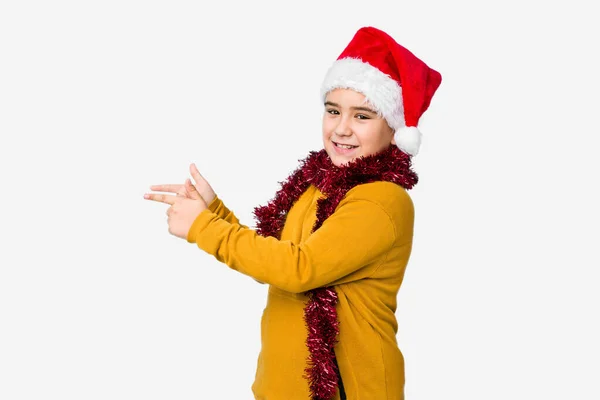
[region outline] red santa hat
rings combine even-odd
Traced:
[[[429,106],[431,99],[441,82],[441,73],[429,68],[426,64],[384,32],[373,27],[363,27],[357,31],[353,38],[328,71],[321,87],[321,97],[323,101],[329,91],[338,88],[352,89],[363,94],[368,102],[387,122],[394,131],[394,139],[399,149],[413,156],[417,155],[421,142],[421,134],[417,127],[419,119]]]

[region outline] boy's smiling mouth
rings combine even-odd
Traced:
[[[335,147],[342,149],[351,150],[358,147],[358,146],[346,144],[342,144],[332,141]]]

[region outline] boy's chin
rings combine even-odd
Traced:
[[[330,159],[333,165],[340,167],[348,164],[356,159],[356,157],[342,157],[336,154],[332,154],[334,155],[328,153]]]
[[[339,154],[335,149],[326,147],[326,151],[332,163],[336,166],[340,166],[345,165],[351,162],[361,155],[359,151],[352,154],[347,155]]]

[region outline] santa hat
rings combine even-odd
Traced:
[[[338,88],[352,89],[363,94],[368,102],[387,122],[394,131],[394,137],[397,147],[414,157],[418,152],[421,141],[421,134],[417,127],[419,119],[429,106],[431,99],[441,82],[441,73],[429,68],[426,64],[384,32],[373,27],[363,27],[357,31],[353,38],[328,71],[321,87],[321,97],[323,101],[329,91]]]

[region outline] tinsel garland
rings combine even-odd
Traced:
[[[325,150],[310,152],[307,158],[300,161],[300,165],[285,181],[280,182],[281,188],[267,205],[256,207],[253,212],[257,222],[257,233],[262,236],[271,236],[279,239],[287,214],[293,205],[311,184],[317,187],[325,196],[317,201],[317,218],[311,232],[316,231],[335,210],[339,203],[349,190],[357,185],[377,181],[387,181],[395,183],[408,190],[418,182],[418,176],[411,168],[411,156],[399,150],[397,146],[391,144],[389,148],[377,154],[357,158],[342,166],[334,166]],[[338,297],[333,287],[322,287],[305,292],[309,299],[304,310],[304,319],[308,329],[307,346],[310,354],[304,377],[308,381],[312,400],[329,400],[334,397],[337,389],[339,372],[335,362],[334,349],[339,331],[336,307]]]

